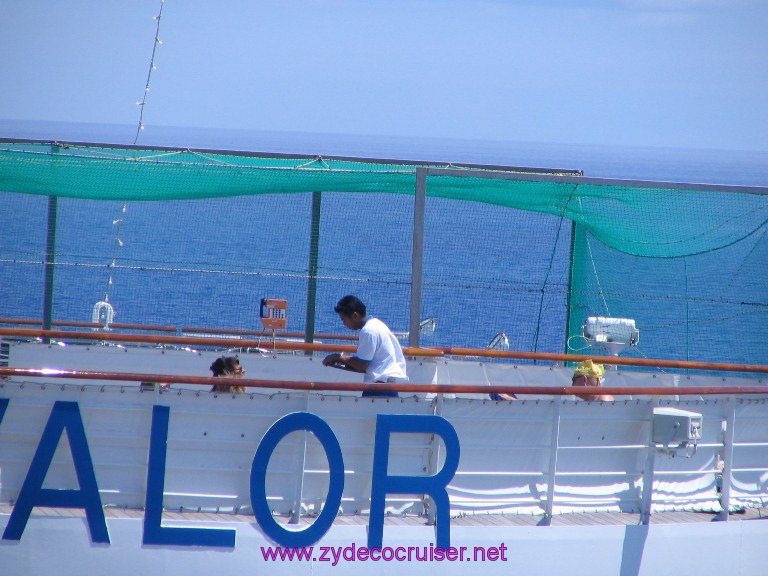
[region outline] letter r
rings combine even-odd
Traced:
[[[436,545],[446,549],[450,547],[450,505],[446,488],[457,470],[460,456],[460,445],[456,431],[448,421],[440,416],[424,415],[392,415],[378,414],[376,426],[368,542],[368,548],[382,548],[385,501],[386,494],[429,494],[436,505]],[[434,434],[441,437],[446,447],[444,464],[440,471],[431,476],[391,476],[387,475],[390,437],[392,433],[415,433]]]

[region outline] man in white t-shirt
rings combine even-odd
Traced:
[[[402,349],[396,337],[381,320],[367,317],[365,304],[355,296],[349,295],[341,299],[334,309],[346,327],[352,330],[360,330],[358,348],[354,356],[336,353],[326,356],[323,360],[323,365],[364,373],[364,382],[398,383],[407,382],[406,365]],[[398,393],[394,391],[363,391],[363,397],[378,396],[397,397]]]

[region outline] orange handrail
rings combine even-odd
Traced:
[[[610,356],[600,356],[577,354],[537,353],[517,351],[506,351],[452,347],[439,348],[447,356],[471,356],[492,358],[515,359],[542,360],[560,362],[578,362],[589,359],[601,364],[614,365],[645,366],[659,368],[677,368],[695,370],[730,371],[737,372],[768,373],[768,365],[753,365],[688,361],[629,358]]]
[[[350,345],[292,342],[277,340],[268,341],[231,338],[180,336],[171,336],[131,334],[122,334],[107,332],[92,333],[71,331],[32,329],[8,328],[0,328],[0,336],[8,336],[65,340],[76,340],[122,342],[152,344],[205,346],[235,348],[265,348],[282,350],[332,352],[343,351],[352,352],[356,351],[356,346]],[[407,356],[422,357],[439,357],[444,354],[441,350],[426,348],[411,348],[407,347],[402,350]]]
[[[150,331],[175,332],[178,330],[173,326],[151,325],[112,322],[109,327],[116,329]],[[52,321],[52,326],[69,327],[99,329],[103,328],[104,324],[80,321],[57,321]],[[0,318],[0,324],[38,325],[42,326],[43,322],[38,319],[8,318]]]
[[[261,330],[234,329],[202,327],[182,327],[179,331],[183,333],[190,332],[209,334],[240,335],[246,335],[270,337],[273,335],[272,331]],[[122,330],[156,331],[176,333],[178,329],[174,326],[152,325],[113,322],[109,325],[111,329]],[[80,321],[52,320],[52,326],[97,329],[102,329],[104,324]],[[42,326],[43,322],[39,319],[13,318],[0,317],[0,324],[32,325]],[[358,335],[325,333],[315,333],[314,338],[356,341]],[[277,331],[276,335],[280,337],[303,338],[307,335],[299,331]]]
[[[172,375],[93,371],[61,370],[0,367],[0,377],[9,376],[90,380],[165,383],[169,384],[224,385],[244,386],[250,388],[285,389],[309,391],[394,391],[406,393],[439,393],[478,394],[503,393],[519,395],[550,395],[554,396],[594,394],[649,396],[732,395],[755,394],[768,395],[768,386],[666,387],[604,387],[582,386],[578,387],[542,386],[467,385],[423,383],[386,384],[382,383],[291,381],[238,378],[182,376]]]
[[[140,334],[124,334],[100,331],[96,332],[86,332],[15,328],[0,328],[0,336],[11,336],[27,338],[34,338],[141,343],[148,344],[204,346],[234,348],[254,348],[299,351],[334,352],[354,352],[357,348],[352,345],[302,342],[275,340],[185,336],[144,335]],[[607,365],[642,366],[657,368],[676,368],[680,369],[754,373],[768,373],[768,365],[754,365],[689,361],[567,354],[491,350],[453,347],[435,348],[415,348],[405,347],[403,350],[406,356],[419,357],[462,356],[469,357],[536,360],[559,362],[576,362],[588,359]]]
[[[181,331],[184,333],[195,332],[193,333],[211,334],[238,335],[272,337],[273,331],[261,330],[227,329],[221,328],[186,327],[182,327]],[[358,341],[358,335],[342,334],[320,333],[315,333],[314,338],[325,339],[341,340]],[[298,331],[275,331],[276,337],[299,338],[305,338],[306,333]]]

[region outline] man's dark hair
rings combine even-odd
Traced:
[[[340,300],[335,307],[334,310],[337,314],[342,314],[346,316],[350,316],[355,312],[359,313],[362,317],[366,317],[366,306],[360,299],[353,295],[347,295]]]

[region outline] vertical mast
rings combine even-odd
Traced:
[[[43,330],[50,330],[52,325],[52,316],[54,283],[55,250],[56,238],[57,216],[57,202],[58,198],[55,196],[50,196],[48,200],[48,218],[46,242],[45,264],[44,268],[45,272],[44,293]]]
[[[409,327],[409,347],[420,347],[420,324],[423,270],[424,228],[427,168],[416,168],[416,186],[414,202],[413,236],[412,255],[412,270]]]
[[[314,342],[316,306],[317,278],[318,268],[319,241],[320,229],[321,203],[322,196],[320,191],[312,192],[312,207],[309,256],[308,273],[307,296],[307,302],[305,324],[305,342],[309,343]],[[313,354],[309,350],[308,355]]]
[[[43,330],[50,330],[52,325],[53,309],[54,276],[55,256],[58,198],[52,195],[48,199],[48,204],[46,244],[44,271]],[[59,150],[58,145],[52,143],[51,150],[52,154],[57,154]],[[50,342],[46,338],[45,342]]]
[[[571,334],[571,312],[572,298],[574,268],[574,259],[576,235],[576,222],[572,220],[571,223],[571,232],[570,245],[568,283],[567,290],[566,312],[565,319],[566,319],[564,348],[563,353],[568,354],[568,344]]]

